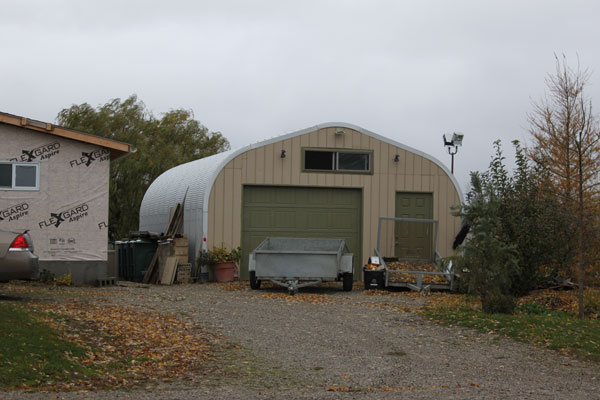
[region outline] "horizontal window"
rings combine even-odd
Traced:
[[[368,151],[339,151],[315,149],[304,149],[304,170],[319,171],[359,172],[367,173],[371,172],[372,156],[372,152]]]
[[[39,190],[39,163],[27,163],[5,162],[0,162],[0,190]]]

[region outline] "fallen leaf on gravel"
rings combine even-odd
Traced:
[[[299,293],[292,296],[286,293],[264,293],[259,296],[260,298],[264,298],[284,300],[290,303],[301,302],[306,302],[314,304],[319,304],[330,303],[334,300],[329,296],[321,294]]]
[[[328,388],[328,391],[337,392],[349,392],[349,390],[347,387],[343,386],[333,386]]]
[[[216,286],[224,290],[229,291],[239,291],[248,289],[250,287],[248,281],[233,281],[235,282],[219,283],[215,283]]]
[[[395,392],[404,390],[404,388],[402,386],[398,387],[385,386],[384,388],[383,386],[383,391],[386,392]]]

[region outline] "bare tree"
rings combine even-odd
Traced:
[[[575,251],[576,257],[579,292],[579,316],[584,317],[584,306],[583,297],[585,265],[591,261],[586,246],[596,243],[590,235],[598,234],[598,203],[600,199],[600,130],[597,116],[593,113],[592,102],[584,93],[584,89],[590,77],[588,69],[582,71],[579,66],[574,70],[568,67],[565,55],[560,59],[556,56],[556,69],[554,74],[548,75],[546,82],[549,93],[545,99],[534,104],[534,111],[529,115],[530,131],[533,137],[534,145],[529,154],[533,160],[547,168],[553,181],[552,183],[562,200],[563,212],[573,213],[575,217],[572,224],[563,233],[568,246]]]

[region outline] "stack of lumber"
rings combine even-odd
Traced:
[[[175,237],[174,241],[175,249],[175,255],[177,258],[179,264],[186,264],[189,262],[188,255],[188,243],[189,243],[187,235],[184,234],[179,237]]]
[[[179,263],[177,267],[177,277],[175,282],[178,283],[189,283],[191,279],[191,274],[192,264],[190,263]]]
[[[171,211],[169,220],[166,231],[159,241],[157,250],[143,278],[143,283],[157,283],[169,285],[174,283],[178,268],[178,265],[189,265],[188,254],[188,240],[187,236],[180,233],[183,226],[183,213],[185,202],[185,195],[183,202],[177,204]],[[182,278],[186,273],[182,272]]]

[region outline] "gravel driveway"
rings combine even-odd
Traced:
[[[405,310],[407,306],[417,306],[421,299],[406,296],[366,295],[359,289],[344,293],[340,287],[303,289],[295,298],[289,298],[284,290],[269,288],[253,291],[248,288],[225,290],[216,284],[141,287],[110,287],[108,296],[90,296],[90,301],[116,302],[149,311],[168,312],[208,329],[222,337],[222,353],[217,361],[224,373],[216,377],[202,376],[193,384],[172,384],[141,391],[48,394],[13,392],[1,393],[9,398],[89,398],[174,399],[199,398],[223,399],[282,398],[286,399],[339,398],[377,399],[410,398],[478,399],[483,398],[536,398],[599,399],[599,364],[571,358],[526,344],[457,327],[444,327]]]

